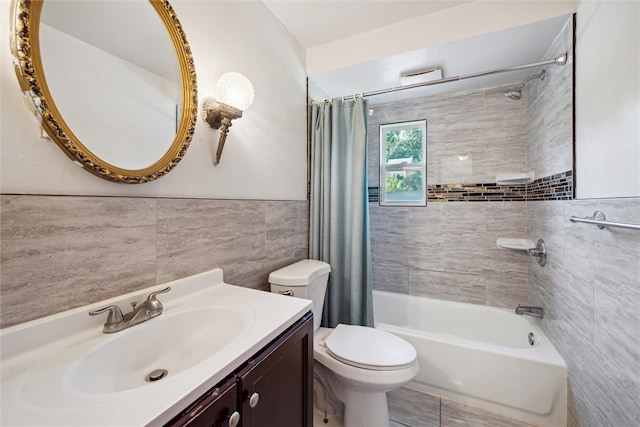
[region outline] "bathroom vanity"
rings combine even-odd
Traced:
[[[312,426],[312,332],[311,301],[225,284],[221,270],[217,269],[5,329],[0,332],[2,361],[0,425],[130,426],[157,425],[173,425]],[[89,312],[117,304],[125,312],[132,302],[141,302],[150,294],[170,286],[172,290],[157,297],[163,305],[163,314],[115,333],[102,333],[108,315],[89,316]],[[157,371],[168,372],[155,382]]]
[[[253,357],[231,376],[199,398],[166,425],[173,426],[206,426],[223,427],[241,425],[245,427],[273,426],[312,427],[312,404],[313,328],[313,316],[309,313]]]

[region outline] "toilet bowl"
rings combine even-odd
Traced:
[[[419,370],[416,351],[409,343],[390,333],[369,327],[339,324],[334,328],[320,328],[320,322],[330,268],[327,263],[314,260],[304,260],[270,273],[269,280],[272,292],[313,300],[314,328],[314,365],[321,364],[323,369],[314,369],[314,384],[319,388],[324,388],[322,396],[314,396],[315,413],[342,418],[345,427],[366,427],[389,426],[389,420],[386,393],[405,384],[415,377]],[[321,399],[336,399],[340,402],[326,401],[321,403]]]

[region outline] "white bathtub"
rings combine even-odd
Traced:
[[[513,310],[439,300],[378,291],[373,291],[374,316],[376,328],[391,332],[410,342],[417,350],[421,371],[408,387],[480,408],[512,418],[544,426],[566,426],[568,367],[538,325],[539,319],[515,315]],[[534,344],[530,346],[528,336],[534,334]]]

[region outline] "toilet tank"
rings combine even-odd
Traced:
[[[324,262],[316,260],[303,260],[287,266],[273,272],[269,276],[270,290],[274,293],[280,293],[302,298],[309,299],[313,302],[314,330],[320,326],[326,290],[329,274],[331,270],[330,265]]]

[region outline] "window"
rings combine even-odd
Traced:
[[[380,205],[417,206],[426,206],[426,120],[380,125]]]

